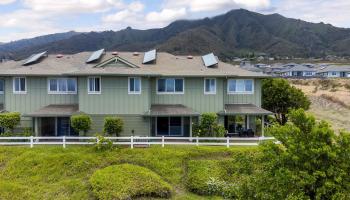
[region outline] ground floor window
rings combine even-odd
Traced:
[[[163,117],[153,117],[152,120],[152,134],[155,136],[189,136],[190,128],[190,118],[188,117],[165,117],[161,116]]]

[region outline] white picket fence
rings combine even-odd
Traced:
[[[114,145],[127,145],[133,148],[139,146],[161,145],[163,147],[166,145],[183,145],[206,146],[224,146],[228,147],[233,146],[256,146],[263,141],[271,140],[276,142],[274,137],[254,137],[250,138],[228,137],[227,138],[221,137],[174,137],[149,137],[132,136],[128,137],[104,137],[107,139],[111,140]],[[28,137],[0,137],[0,145],[29,145],[32,149],[36,145],[61,145],[64,149],[68,145],[92,145],[98,143],[98,137],[70,137],[66,136],[58,137],[39,137],[32,136]]]

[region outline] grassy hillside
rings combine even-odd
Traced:
[[[290,80],[291,83],[298,88],[302,89],[304,93],[306,93],[312,103],[309,112],[315,115],[318,119],[325,120],[329,121],[332,125],[335,130],[339,130],[344,129],[350,131],[350,79],[326,79],[322,80],[318,79],[312,79],[302,80],[296,79],[298,80]]]
[[[69,147],[65,149],[60,147],[44,146],[31,149],[27,147],[0,147],[0,199],[108,199],[112,196],[116,199],[135,198],[169,197],[169,190],[171,199],[219,199],[218,197],[200,196],[196,194],[209,195],[207,183],[210,178],[222,177],[226,180],[230,178],[239,178],[244,175],[248,169],[252,169],[253,164],[257,163],[254,159],[259,151],[254,147],[235,147],[231,148],[217,147],[168,147],[164,148],[158,147],[131,149],[120,149],[104,152],[98,152],[92,147]],[[117,181],[123,181],[122,185]]]

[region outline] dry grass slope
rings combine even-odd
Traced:
[[[290,80],[291,84],[303,90],[309,98],[312,103],[309,112],[315,115],[318,119],[323,120],[329,121],[332,125],[335,130],[340,130],[344,129],[350,131],[350,79],[310,79],[304,80],[298,79],[296,80]]]

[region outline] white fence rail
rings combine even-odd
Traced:
[[[133,148],[139,146],[161,145],[163,147],[166,145],[183,145],[206,146],[224,146],[228,147],[233,146],[256,146],[260,143],[264,141],[276,141],[274,137],[263,137],[241,138],[229,137],[225,138],[223,137],[219,138],[215,137],[154,137],[147,137],[132,136],[128,137],[104,137],[112,141],[114,145],[127,145]],[[92,145],[98,143],[98,137],[70,137],[66,136],[58,137],[39,137],[31,136],[29,137],[0,137],[0,146],[11,145],[29,145],[32,149],[36,145],[62,145],[64,149],[68,145]]]

